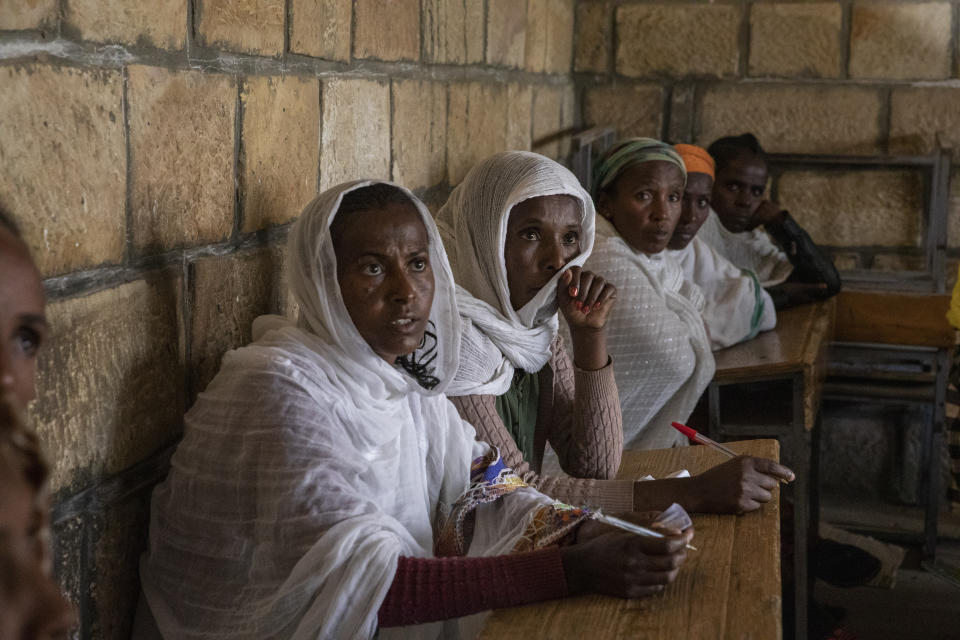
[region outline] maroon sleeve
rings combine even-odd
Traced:
[[[426,558],[400,557],[393,582],[379,610],[379,626],[390,627],[423,623],[459,617],[487,610],[520,605],[568,596],[559,547],[548,547],[534,552],[479,558]]]

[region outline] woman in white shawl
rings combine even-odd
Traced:
[[[449,266],[429,211],[410,193],[388,183],[361,181],[333,187],[309,204],[289,234],[289,280],[301,314],[297,326],[275,319],[258,323],[253,345],[225,354],[221,370],[185,418],[185,435],[173,458],[169,478],[154,491],[149,548],[140,565],[146,607],[138,617],[137,634],[146,638],[151,630],[166,638],[370,638],[381,627],[430,622],[588,589],[632,597],[657,590],[674,577],[690,533],[656,541],[607,531],[594,520],[579,528],[579,543],[559,549],[550,545],[590,517],[585,510],[560,505],[527,486],[501,463],[497,451],[478,441],[442,393],[456,369],[458,321]],[[456,634],[455,628],[435,623],[397,630],[401,637],[434,637]],[[495,557],[437,559],[433,554]],[[501,576],[503,583],[483,582],[487,575]]]
[[[773,329],[776,324],[776,314],[773,302],[752,271],[738,268],[699,237],[698,232],[710,213],[709,203],[714,177],[714,161],[704,148],[688,144],[678,144],[674,147],[683,160],[687,173],[679,221],[668,244],[668,254],[681,265],[686,279],[694,283],[700,288],[705,300],[702,314],[713,349],[718,350],[755,337],[759,332]]]
[[[620,301],[611,314],[608,333],[611,350],[617,357],[614,362],[624,421],[625,442],[628,448],[665,448],[685,443],[682,435],[671,427],[671,421],[686,421],[714,373],[714,361],[701,313],[705,301],[698,287],[686,279],[679,264],[664,252],[679,218],[686,175],[683,162],[672,146],[650,138],[634,138],[617,142],[595,162],[593,176],[594,200],[598,211],[597,242],[587,266],[605,273],[620,286]]]

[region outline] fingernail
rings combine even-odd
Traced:
[[[585,314],[589,314],[591,309],[590,305],[584,305],[583,308],[583,313]]]
[[[583,304],[581,301],[577,300],[575,303],[575,305],[577,309],[582,311],[583,309]]]
[[[571,286],[569,290],[569,294],[571,297],[575,297],[578,295],[579,291],[577,287],[573,286]]]

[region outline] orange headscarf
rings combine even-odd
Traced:
[[[715,178],[715,161],[705,149],[694,145],[680,143],[675,145],[676,150],[683,160],[686,167],[687,173],[703,173],[709,175],[711,179]]]

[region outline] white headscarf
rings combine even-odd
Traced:
[[[369,638],[376,630],[378,610],[392,582],[399,556],[432,556],[436,528],[469,485],[471,461],[489,451],[441,393],[456,369],[458,339],[452,275],[436,228],[426,208],[405,189],[420,214],[429,236],[435,291],[431,315],[437,334],[436,376],[442,383],[430,392],[376,355],[351,322],[340,292],[329,225],[345,193],[375,183],[363,180],[334,187],[311,201],[289,233],[289,279],[301,312],[299,326],[275,321],[259,324],[274,326],[250,346],[226,353],[220,372],[187,415],[185,435],[173,458],[170,476],[153,493],[150,546],[141,563],[143,590],[161,633],[167,638]],[[472,556],[508,550],[523,533],[534,508],[553,501],[530,489],[520,489],[495,503],[478,507]],[[439,623],[379,632],[381,637],[434,637],[447,631]]]
[[[558,331],[556,289],[561,274],[572,266],[583,266],[593,247],[595,232],[595,212],[592,200],[571,172],[548,157],[529,152],[509,151],[493,155],[474,166],[438,213],[438,223],[458,287],[457,302],[463,324],[460,351],[460,367],[454,381],[447,390],[448,395],[492,394],[500,395],[509,389],[515,367],[531,373],[539,371],[551,358],[550,346]],[[504,253],[509,214],[513,207],[527,199],[560,194],[571,195],[579,204],[582,226],[580,253],[568,263],[521,310],[514,310],[510,301]]]

